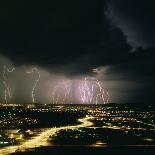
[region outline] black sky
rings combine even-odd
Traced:
[[[49,71],[61,72],[69,76],[73,75],[74,76],[89,73],[92,68],[103,66],[110,66],[109,76],[114,74],[114,76],[108,77],[111,80],[122,80],[126,79],[130,81],[138,81],[138,83],[143,83],[143,86],[136,88],[131,96],[133,97],[132,101],[138,102],[155,101],[153,94],[155,84],[154,77],[155,77],[154,72],[155,26],[155,12],[154,8],[155,4],[153,0],[80,0],[76,1],[70,0],[58,0],[54,1],[50,0],[31,1],[27,0],[20,0],[12,1],[10,0],[0,1],[0,53],[13,61],[16,66],[25,65],[32,65],[34,64],[45,68]],[[118,74],[119,76],[115,78],[115,74]],[[126,97],[127,103],[129,98]]]

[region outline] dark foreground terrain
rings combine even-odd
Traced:
[[[155,148],[150,146],[151,147],[147,147],[127,146],[121,147],[123,146],[118,146],[104,147],[94,147],[78,146],[68,146],[62,147],[63,146],[58,146],[56,147],[49,147],[39,148],[35,150],[22,153],[20,152],[12,154],[15,155],[105,155],[103,154],[108,155],[154,155],[155,153]]]

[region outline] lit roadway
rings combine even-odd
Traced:
[[[53,128],[45,129],[38,135],[29,140],[27,140],[18,145],[12,146],[2,147],[4,148],[0,149],[0,155],[5,155],[13,153],[17,150],[19,150],[23,152],[27,150],[28,149],[32,149],[36,147],[45,146],[51,145],[52,144],[48,143],[49,136],[51,136],[51,139],[56,133],[60,130],[71,129],[83,127],[88,127],[93,125],[93,123],[88,120],[92,119],[92,117],[91,117],[86,116],[85,118],[79,119],[77,120],[82,123],[78,125],[65,126],[63,127]]]

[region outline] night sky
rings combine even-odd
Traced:
[[[87,76],[96,76],[92,72],[92,68],[98,68],[100,72],[99,80],[103,81],[110,94],[110,102],[126,103],[130,102],[137,103],[155,104],[154,90],[155,84],[155,63],[154,59],[155,55],[155,4],[154,0],[80,0],[76,1],[70,0],[36,0],[20,0],[12,1],[10,0],[0,1],[0,69],[1,73],[0,78],[0,99],[3,103],[4,95],[3,93],[4,89],[2,78],[3,65],[14,66],[17,70],[13,73],[8,75],[8,80],[12,89],[12,102],[30,102],[31,98],[30,94],[31,88],[34,78],[25,74],[25,70],[29,70],[33,66],[37,67],[40,71],[41,75],[41,79],[36,92],[38,97],[37,102],[48,102],[46,95],[51,91],[55,82],[60,79],[76,79]],[[51,88],[46,89],[49,84]]]

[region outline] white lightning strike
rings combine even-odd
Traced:
[[[6,66],[3,66],[3,82],[5,90],[4,91],[4,97],[5,103],[8,103],[8,100],[11,100],[12,96],[11,92],[11,88],[9,84],[6,72],[11,73],[16,69],[14,67],[10,69]]]
[[[35,93],[36,88],[38,83],[40,79],[40,73],[38,69],[36,68],[32,68],[31,71],[27,71],[26,73],[29,74],[36,73],[37,75],[36,81],[35,79],[33,86],[32,87],[31,98],[32,96],[32,102],[35,103],[36,102],[35,97],[36,96]]]
[[[71,98],[71,85],[70,81],[63,81],[61,82],[54,87],[52,94],[52,103],[55,104],[62,104],[67,103],[67,99],[70,98]]]
[[[85,77],[83,82],[82,83],[82,84],[83,85],[79,86],[81,98],[83,103],[86,102],[86,103],[91,102],[92,102],[94,94],[94,85],[92,84],[90,88],[89,86],[89,82],[87,78]]]
[[[80,94],[82,103],[93,103],[97,104],[99,103],[103,103],[105,104],[109,102],[108,99],[109,101],[109,95],[107,89],[106,91],[103,85],[103,82],[102,82],[95,78],[90,77],[89,79],[89,77],[85,77],[83,81],[81,83],[79,87]]]
[[[76,99],[77,96],[84,105],[85,103],[92,104],[100,104],[104,103],[105,104],[109,102],[109,95],[107,90],[105,89],[104,84],[102,81],[98,80],[98,78],[94,77],[85,77],[84,79],[80,80],[80,81],[76,87],[74,91],[72,85],[72,82],[69,81],[71,80],[65,80],[57,83],[53,89],[51,96],[52,103],[55,104],[64,104],[70,101],[72,102],[77,101],[77,97]],[[74,96],[75,98],[72,97],[72,95],[75,91],[77,94],[78,95]]]

